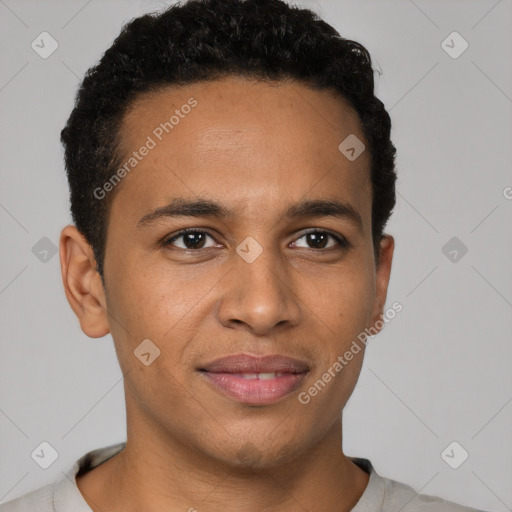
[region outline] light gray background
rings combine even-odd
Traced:
[[[397,245],[388,302],[401,301],[404,309],[369,346],[359,384],[345,411],[344,447],[347,454],[370,458],[380,474],[408,483],[420,491],[494,512],[512,510],[512,346],[511,341],[512,285],[512,202],[503,194],[512,184],[512,128],[511,1],[329,0],[301,3],[316,11],[345,36],[365,44],[383,75],[377,77],[377,93],[390,111],[393,122],[393,139],[398,149],[398,204],[387,231],[395,235]],[[65,2],[0,0],[1,54],[0,104],[1,112],[0,221],[2,232],[0,293],[1,357],[0,388],[0,501],[6,501],[54,480],[86,451],[126,439],[122,381],[111,338],[90,339],[82,333],[62,290],[58,254],[43,264],[31,249],[44,236],[57,244],[61,228],[70,221],[67,187],[58,135],[71,110],[79,79],[99,58],[128,19],[161,7],[164,2],[79,0]],[[48,441],[60,455],[48,470],[42,470],[29,456],[40,441]],[[455,471],[439,455],[454,439],[466,449],[470,457]],[[44,30],[58,40],[59,48],[45,61],[29,45]],[[440,44],[453,31],[458,31],[470,46],[457,60],[450,57]],[[468,247],[468,252],[455,264],[442,253],[442,246],[455,235]]]

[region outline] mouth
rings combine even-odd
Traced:
[[[223,395],[242,403],[253,405],[267,405],[277,402],[297,389],[301,384],[310,370],[309,365],[303,361],[280,355],[269,355],[261,357],[257,357],[245,354],[237,354],[215,360],[198,369],[212,387]]]

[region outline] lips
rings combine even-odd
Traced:
[[[252,356],[244,354],[238,354],[214,360],[200,369],[213,373],[271,373],[275,372],[286,373],[301,373],[309,371],[309,367],[306,363],[296,359],[280,355],[270,355],[259,357]]]
[[[306,362],[280,355],[269,355],[261,357],[257,357],[244,354],[237,354],[215,360],[199,368],[209,384],[218,392],[232,399],[251,405],[267,405],[278,401],[291,393],[300,386],[310,369]]]

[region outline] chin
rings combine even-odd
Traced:
[[[273,438],[269,444],[268,431],[259,440],[253,435],[249,436],[235,445],[228,446],[228,440],[218,443],[216,447],[221,446],[229,449],[221,453],[215,453],[210,450],[208,456],[216,458],[225,464],[235,469],[240,470],[244,468],[252,472],[260,470],[266,470],[277,467],[290,462],[295,458],[304,450],[303,446],[296,442],[292,442],[288,439],[279,443],[278,439]]]

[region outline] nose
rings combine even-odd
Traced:
[[[254,335],[272,334],[273,330],[298,325],[301,315],[300,301],[294,292],[290,269],[286,267],[286,262],[273,251],[267,249],[254,261],[249,263],[234,253],[233,268],[222,281],[223,287],[219,305],[217,311],[219,321],[225,327],[248,330]]]

